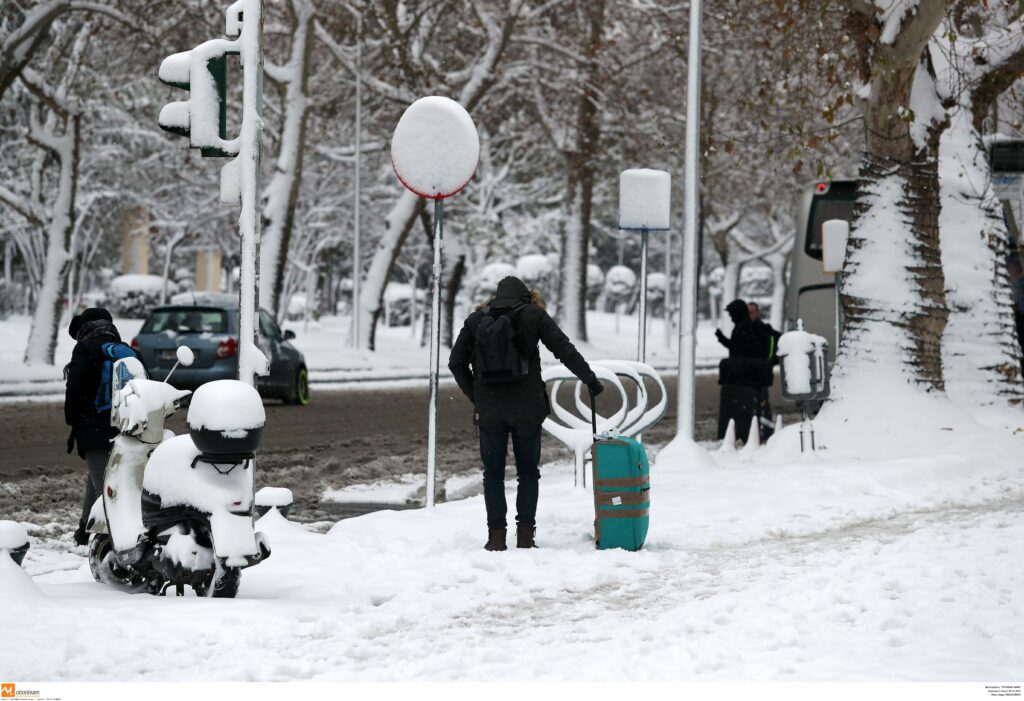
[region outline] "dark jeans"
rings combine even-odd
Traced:
[[[480,446],[483,469],[484,494],[488,527],[502,529],[507,527],[506,517],[507,507],[504,485],[508,439],[511,434],[517,472],[518,485],[516,504],[517,513],[516,522],[521,525],[534,525],[538,499],[539,464],[541,449],[541,425],[524,427],[479,428]]]
[[[85,481],[85,494],[82,514],[80,520],[80,526],[84,529],[88,521],[90,512],[95,501],[102,492],[104,479],[105,469],[111,448],[104,448],[85,451],[85,459],[88,467],[88,471]]]

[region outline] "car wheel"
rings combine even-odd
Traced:
[[[309,402],[309,393],[308,372],[306,367],[300,367],[293,381],[291,390],[285,399],[287,403],[295,405],[308,406]]]

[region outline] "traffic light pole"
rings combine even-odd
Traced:
[[[241,257],[239,287],[239,333],[240,337],[239,360],[239,380],[254,386],[256,374],[265,374],[267,361],[257,344],[259,297],[259,244],[261,232],[261,185],[260,178],[262,121],[261,116],[263,81],[263,0],[240,0],[229,8],[229,35],[231,27],[230,13],[237,7],[241,13],[240,56],[243,69],[243,108],[237,165],[240,177],[240,211]]]

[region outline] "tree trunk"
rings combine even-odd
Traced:
[[[443,310],[441,342],[443,346],[451,348],[453,344],[455,323],[454,313],[458,294],[461,288],[467,270],[465,253],[459,253],[453,265],[446,284],[442,289],[443,294],[442,303]]]
[[[722,295],[719,301],[720,306],[718,314],[723,332],[728,336],[734,326],[731,319],[725,312],[725,307],[738,297],[739,280],[742,267],[737,261],[730,261],[725,264],[722,285]]]
[[[583,74],[577,111],[577,129],[575,149],[571,154],[563,234],[560,279],[559,306],[564,332],[572,338],[582,341],[587,341],[586,318],[586,279],[591,228],[591,216],[596,163],[601,133],[599,106],[600,95],[598,91],[599,73],[598,55],[602,47],[605,18],[605,0],[593,0],[585,4],[589,30],[585,53],[587,61]]]
[[[934,93],[934,79],[923,56],[928,41],[943,17],[944,2],[918,6],[913,15],[904,16],[904,26],[892,44],[876,43],[871,61],[870,93],[865,106],[866,151],[861,165],[854,221],[848,243],[846,273],[842,280],[843,338],[836,376],[858,372],[875,372],[882,365],[901,370],[909,383],[936,390],[944,390],[941,355],[941,341],[947,318],[939,236],[938,133],[934,125],[927,125],[926,137],[912,137],[911,89],[918,80],[917,90]]]
[[[60,139],[59,149],[53,152],[59,163],[58,190],[47,232],[47,252],[45,270],[24,357],[25,364],[53,364],[60,318],[60,312],[67,280],[66,272],[70,261],[68,250],[74,219],[80,148],[80,114],[71,114],[66,121],[66,132]]]
[[[260,303],[280,322],[288,301],[281,299],[288,251],[294,227],[295,214],[301,185],[309,103],[307,88],[312,42],[309,35],[314,14],[313,9],[306,2],[292,2],[295,22],[289,61],[283,69],[288,72],[285,88],[283,111],[284,116],[280,140],[280,148],[272,179],[264,191],[263,218],[260,258]]]
[[[771,326],[779,331],[784,331],[783,326],[784,307],[786,291],[785,282],[785,274],[788,256],[780,254],[769,256],[767,262],[771,269],[773,282],[770,321]]]
[[[1006,266],[1008,232],[1002,214],[1002,207],[991,185],[990,168],[972,110],[964,105],[949,110],[950,125],[941,136],[939,147],[942,209],[939,221],[949,320],[943,336],[942,361],[947,392],[957,404],[983,405],[1004,402],[1019,403],[1024,397],[1020,373],[1019,348]]]
[[[359,316],[359,322],[362,326],[360,337],[366,345],[367,349],[374,350],[376,326],[382,311],[384,291],[402,247],[412,227],[424,206],[424,200],[408,190],[404,190],[388,214],[385,219],[385,231],[377,245],[361,292]]]

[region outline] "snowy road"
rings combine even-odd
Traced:
[[[314,392],[310,407],[296,407],[267,402],[267,429],[259,456],[258,487],[268,485],[292,488],[297,499],[294,517],[304,521],[329,519],[337,515],[320,512],[318,500],[323,491],[392,477],[423,469],[426,453],[426,386]],[[4,427],[3,451],[0,455],[0,480],[10,480],[0,487],[0,517],[39,522],[52,519],[72,523],[66,512],[78,507],[84,465],[79,458],[65,452],[66,431],[61,403],[50,402],[0,403],[0,426]],[[442,384],[439,418],[441,451],[439,468],[442,478],[479,470],[478,447],[472,430],[470,405],[450,382]],[[698,415],[703,438],[714,438],[718,391],[715,376],[698,376]],[[646,433],[648,441],[656,444],[668,440],[674,432],[675,413],[670,400],[670,410],[658,425]],[[569,453],[551,437],[545,437],[543,461],[563,459]],[[184,412],[179,412],[168,425],[176,432],[185,431]],[[675,393],[674,378],[665,379],[672,399]],[[782,407],[781,397],[774,395],[774,407]]]
[[[989,504],[904,514],[796,537],[767,536],[740,542],[677,547],[656,539],[642,553],[598,552],[555,514],[542,524],[539,550],[490,553],[479,550],[479,532],[464,521],[481,504],[449,504],[436,514],[382,513],[344,523],[327,535],[311,534],[276,518],[263,521],[277,550],[270,561],[246,573],[239,600],[164,599],[119,594],[92,583],[84,570],[53,573],[36,579],[45,596],[21,596],[4,619],[18,634],[0,645],[4,668],[12,677],[57,680],[557,680],[972,680],[1019,679],[1024,671],[1024,561],[1019,544],[1024,536],[1024,501],[1017,499]],[[72,555],[45,556],[73,566]]]

